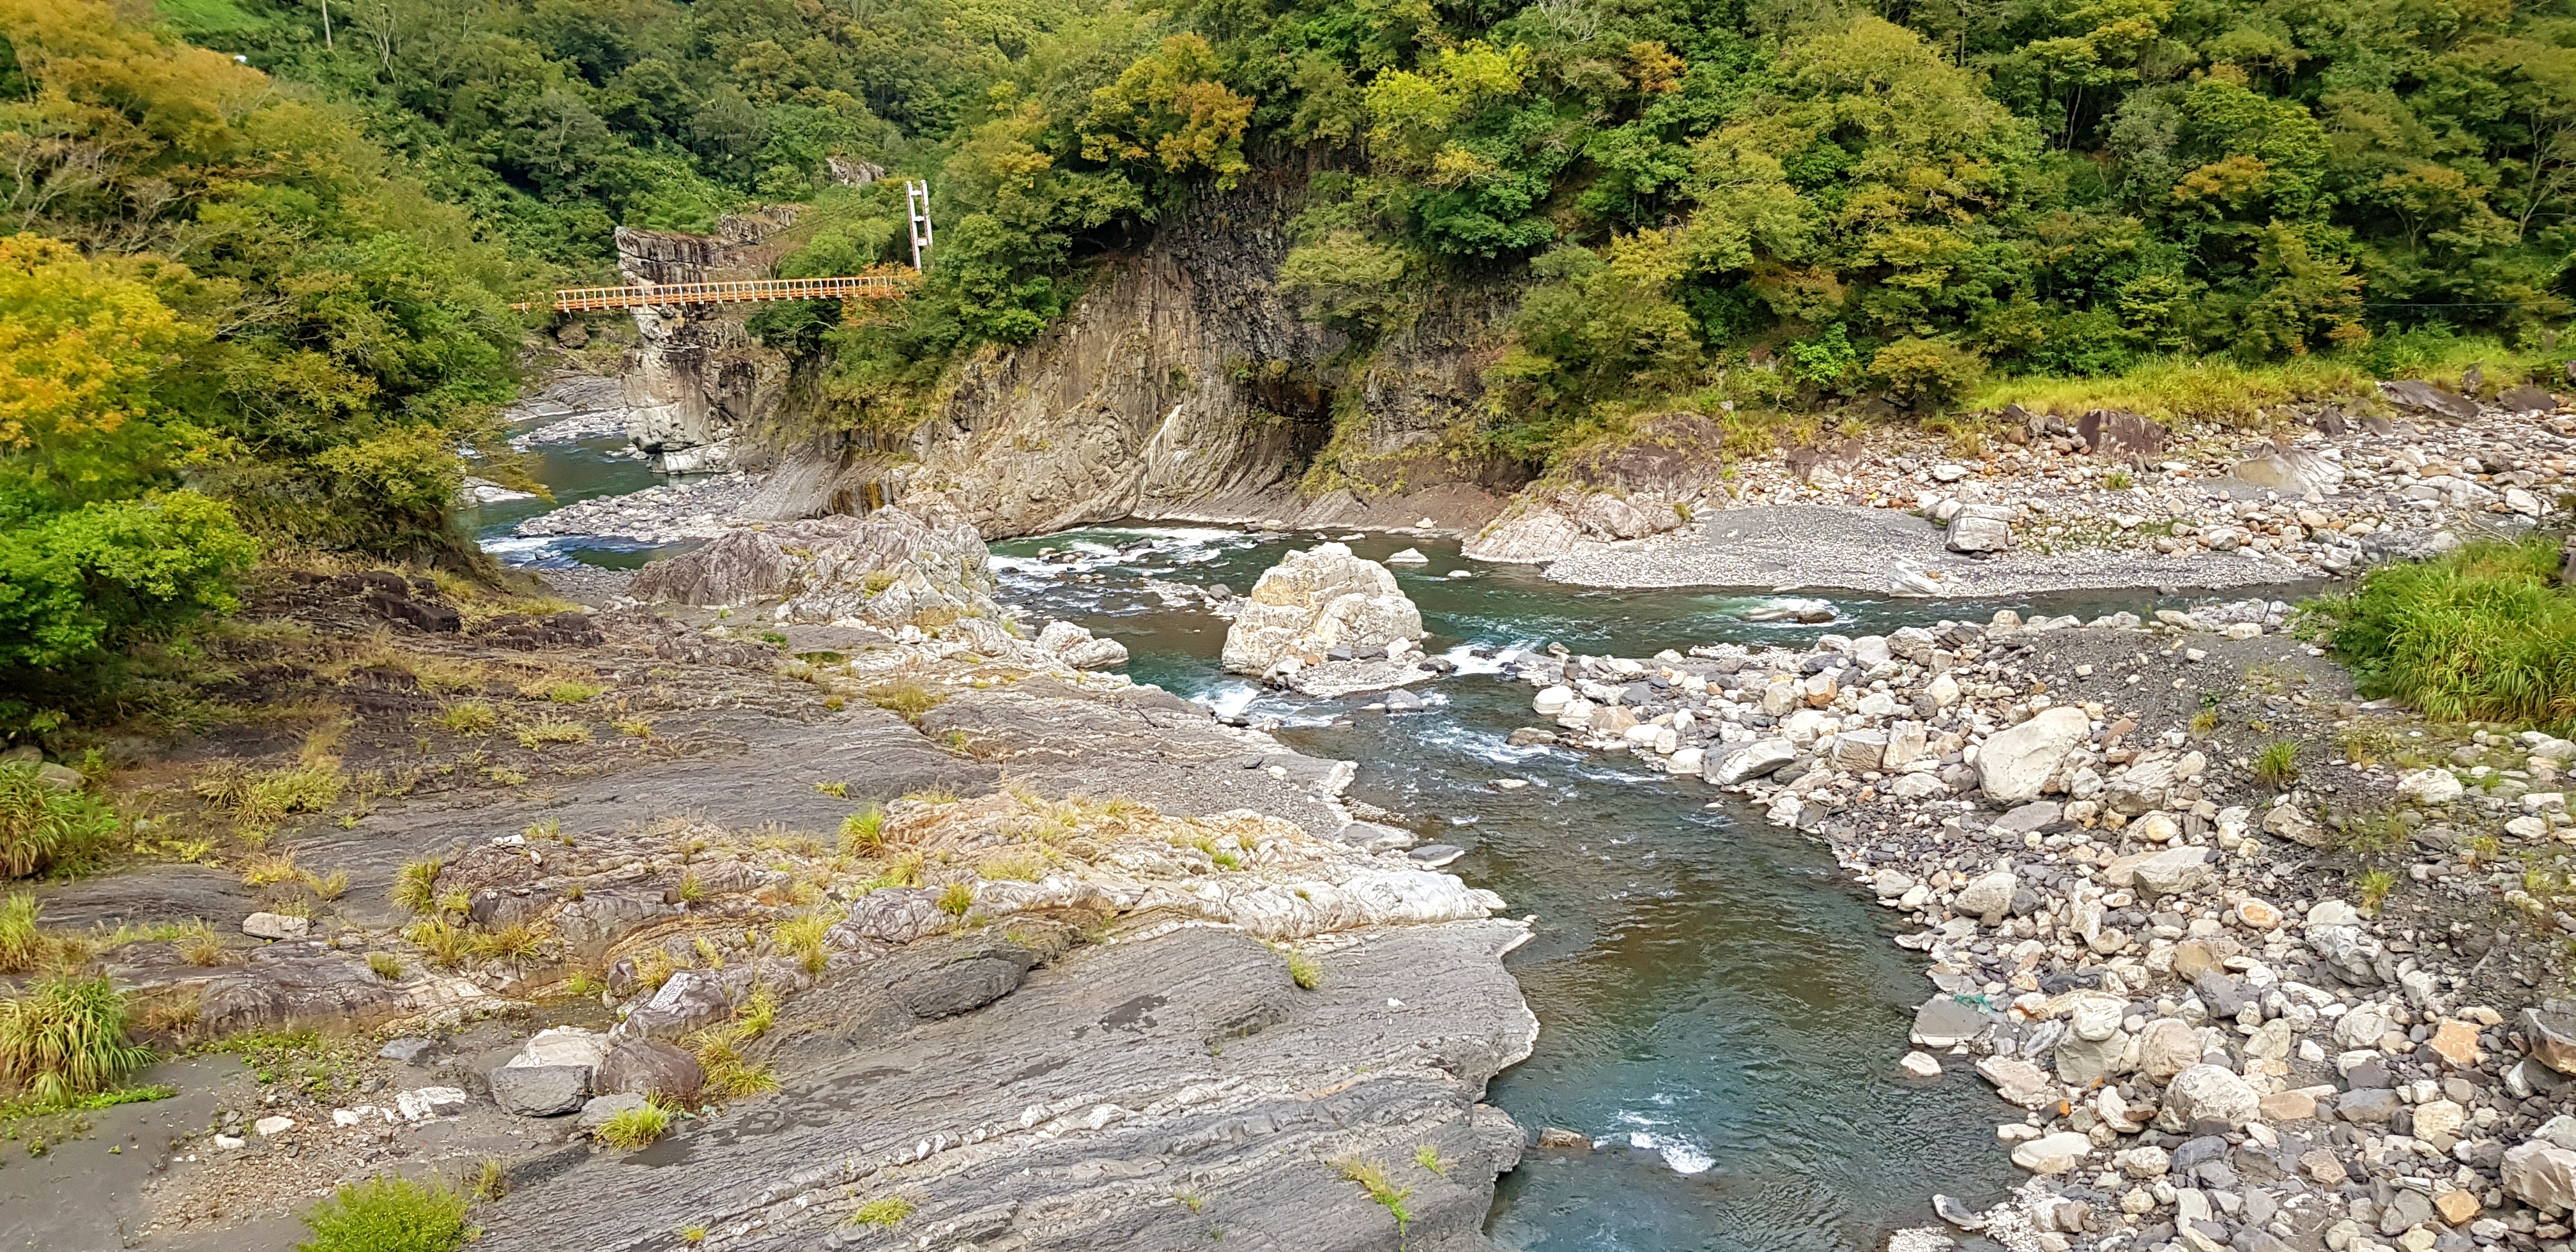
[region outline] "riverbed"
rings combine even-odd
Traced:
[[[1533,1056],[1495,1081],[1489,1098],[1527,1128],[1568,1128],[1596,1142],[1594,1150],[1535,1149],[1501,1183],[1487,1229],[1499,1245],[1524,1251],[1876,1252],[1892,1229],[1929,1222],[1928,1195],[1940,1191],[1982,1206],[2015,1183],[1992,1128],[2020,1114],[1963,1071],[1923,1084],[1898,1069],[1913,1008],[1932,992],[1919,959],[1893,946],[1884,915],[1849,885],[1826,848],[1698,785],[1617,757],[1507,744],[1511,730],[1535,723],[1525,688],[1500,680],[1495,653],[1561,644],[1574,652],[1638,656],[1715,641],[1800,643],[1828,630],[1857,635],[1945,617],[1985,619],[1997,608],[2086,615],[2158,607],[2150,594],[2095,593],[1973,602],[1830,596],[1831,622],[1753,621],[1784,597],[1759,590],[1596,591],[1551,584],[1527,567],[1473,565],[1451,543],[1414,536],[1336,536],[1373,560],[1413,547],[1428,563],[1393,566],[1432,634],[1424,646],[1458,664],[1456,675],[1418,689],[1427,706],[1400,714],[1367,711],[1370,695],[1320,701],[1261,689],[1216,664],[1227,623],[1171,584],[1246,589],[1284,553],[1328,537],[1185,528],[1101,528],[993,545],[1005,599],[1119,638],[1132,650],[1128,674],[1270,728],[1300,752],[1361,763],[1350,798],[1399,814],[1422,838],[1465,850],[1448,869],[1536,918],[1535,939],[1510,959],[1542,1028]],[[629,491],[655,480],[637,463],[612,463],[613,438],[549,446],[535,467],[563,500]],[[516,564],[630,566],[658,554],[642,546],[503,538],[529,510],[487,508],[482,527],[496,553]]]

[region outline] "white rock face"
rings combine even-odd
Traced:
[[[2178,1073],[2167,1088],[2162,1123],[2184,1130],[2201,1121],[2222,1121],[2232,1129],[2242,1127],[2258,1115],[2260,1097],[2245,1080],[2221,1066],[2198,1063]]]
[[[560,1027],[542,1030],[505,1064],[511,1067],[547,1066],[583,1066],[596,1068],[603,1064],[609,1046],[606,1034],[577,1027]]]
[[[2046,709],[2021,724],[1991,736],[1980,750],[1976,766],[1988,800],[2012,805],[2033,800],[2068,752],[2089,733],[2089,722],[2082,709],[2060,706]]]
[[[1236,673],[1263,674],[1285,657],[1316,653],[1337,645],[1367,648],[1420,639],[1425,633],[1417,607],[1403,594],[1390,571],[1380,564],[1353,556],[1346,544],[1330,543],[1292,554],[1261,576],[1229,629],[1221,656],[1226,669]]]
[[[2540,1140],[2533,1140],[2508,1150],[2502,1161],[2501,1176],[2504,1189],[2512,1196],[2545,1211],[2565,1210],[2576,1206],[2576,1153]]]
[[[2074,1169],[2093,1149],[2086,1134],[2068,1131],[2050,1135],[2019,1145],[2012,1153],[2012,1162],[2018,1167],[2039,1174],[2061,1174]]]
[[[2397,790],[2401,797],[2422,804],[2444,804],[2457,799],[2463,794],[2464,787],[2455,776],[2445,769],[2427,769],[2404,775],[2399,781]]]
[[[245,934],[262,939],[281,940],[306,937],[310,927],[309,919],[266,912],[255,912],[245,917],[241,928]]]

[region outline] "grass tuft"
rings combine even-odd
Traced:
[[[334,1196],[309,1210],[302,1218],[314,1237],[298,1245],[298,1252],[456,1252],[472,1234],[466,1224],[467,1196],[446,1186],[389,1175],[382,1175],[364,1182],[342,1185]]]
[[[943,702],[945,697],[917,683],[901,682],[885,684],[869,689],[864,696],[876,707],[897,713],[910,721],[918,722],[920,717]]]
[[[391,901],[395,906],[415,914],[425,914],[435,910],[437,899],[436,882],[443,869],[443,862],[436,857],[408,863],[399,869],[391,894]]]
[[[903,1197],[887,1196],[873,1199],[859,1205],[851,1214],[850,1224],[881,1229],[892,1228],[911,1216],[916,1208],[915,1202]]]
[[[649,1104],[622,1110],[612,1116],[596,1130],[595,1136],[600,1143],[614,1149],[631,1151],[647,1147],[669,1131],[672,1120],[671,1114],[659,1105]]]
[[[937,906],[944,912],[952,916],[962,916],[970,910],[974,902],[975,894],[973,887],[964,880],[950,882],[942,890],[937,899]]]
[[[1312,990],[1320,987],[1323,977],[1320,963],[1310,955],[1292,948],[1285,953],[1288,971],[1295,985],[1302,989]]]
[[[834,920],[831,914],[814,911],[780,923],[774,929],[775,943],[779,950],[796,955],[808,975],[821,976],[827,961],[825,937]]]
[[[0,1080],[43,1105],[59,1105],[108,1090],[129,1072],[154,1060],[151,1049],[127,1041],[125,999],[104,976],[87,979],[60,977],[39,981],[15,998],[0,1001]]]
[[[110,806],[85,791],[59,790],[39,778],[35,766],[22,763],[0,765],[0,878],[22,877],[48,871],[80,869],[104,849],[119,827]]]
[[[522,746],[533,750],[549,744],[588,743],[591,739],[591,730],[585,725],[574,722],[550,719],[529,723],[517,732],[516,739]]]
[[[1380,1162],[1346,1159],[1334,1163],[1345,1178],[1362,1186],[1371,1199],[1387,1209],[1397,1223],[1400,1240],[1412,1217],[1403,1202],[1412,1194],[1412,1188],[1396,1189],[1386,1176],[1385,1166]]]
[[[2296,741],[2284,739],[2269,743],[2257,757],[2253,765],[2254,774],[2259,781],[2275,790],[2286,789],[2300,777],[2300,769],[2297,760],[2301,746]]]
[[[391,953],[378,951],[368,955],[367,962],[371,972],[381,979],[388,982],[398,981],[405,972],[404,966],[399,957]]]
[[[456,734],[466,735],[487,733],[498,726],[500,719],[498,712],[489,705],[479,701],[466,701],[446,705],[432,719],[432,724]]]
[[[48,945],[38,933],[37,926],[43,904],[31,893],[15,893],[0,902],[0,973],[23,973],[33,970],[40,962]]]
[[[867,810],[846,816],[841,824],[839,850],[842,855],[858,855],[882,847],[882,832],[887,814],[880,808],[872,804]]]

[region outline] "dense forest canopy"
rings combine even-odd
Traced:
[[[2258,359],[2364,345],[2373,335],[2428,326],[2533,335],[2568,316],[2570,156],[2576,156],[2576,20],[2552,4],[2250,0],[1933,0],[1871,8],[1809,0],[1184,0],[1166,5],[1063,0],[342,0],[326,46],[319,0],[165,0],[173,27],[353,105],[375,134],[526,253],[596,270],[613,224],[702,227],[725,208],[768,198],[845,201],[805,271],[900,258],[899,198],[833,188],[832,156],[932,179],[949,233],[932,294],[894,323],[833,333],[845,395],[893,414],[961,347],[1034,335],[1079,291],[1088,254],[1133,243],[1173,198],[1237,181],[1265,151],[1325,150],[1286,279],[1313,315],[1365,339],[1414,306],[1407,289],[1461,279],[1532,277],[1569,293],[1534,306],[1521,354],[1504,374],[1525,407],[1568,393],[1675,383],[1730,349],[1795,346],[1796,366],[1827,391],[1871,385],[1936,397],[1979,368],[2103,374],[2154,352],[2223,352]]]
[[[1945,0],[1142,0],[1,0],[0,338],[15,365],[0,389],[0,670],[68,663],[222,600],[224,581],[266,540],[416,553],[448,545],[457,448],[483,440],[531,320],[506,305],[555,281],[609,279],[614,226],[707,229],[721,213],[766,201],[811,201],[789,274],[847,273],[906,255],[900,185],[847,186],[861,162],[932,183],[941,235],[937,264],[915,297],[845,324],[834,306],[771,306],[753,321],[764,339],[818,355],[827,398],[851,424],[909,425],[964,353],[1029,340],[1071,306],[1097,257],[1141,244],[1176,204],[1260,177],[1299,183],[1281,286],[1307,317],[1347,335],[1349,369],[1446,285],[1517,291],[1511,350],[1491,370],[1485,448],[1542,465],[1627,410],[1711,394],[1712,379],[1762,377],[1761,402],[1805,405],[1868,393],[1922,410],[1953,402],[1985,375],[2114,375],[2152,357],[2220,353],[2251,364],[2330,355],[2381,372],[2453,332],[2551,353],[2567,316],[2576,147],[2576,18],[2553,0]]]

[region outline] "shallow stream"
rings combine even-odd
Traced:
[[[1317,701],[1261,690],[1217,665],[1226,624],[1191,601],[1175,605],[1150,590],[1153,579],[1246,589],[1284,553],[1317,538],[1221,530],[1101,528],[994,545],[1005,594],[1038,616],[1071,618],[1128,644],[1132,677],[1255,719],[1304,753],[1361,762],[1352,797],[1405,815],[1425,839],[1468,849],[1449,869],[1537,919],[1536,938],[1508,960],[1543,1026],[1533,1057],[1496,1080],[1489,1098],[1526,1127],[1564,1126],[1600,1141],[1593,1153],[1533,1150],[1501,1184],[1488,1229],[1499,1245],[1528,1252],[1877,1252],[1890,1229],[1931,1221],[1926,1197],[1941,1190],[1981,1207],[2015,1182],[1991,1129],[2014,1111],[1962,1068],[1927,1086],[1898,1070],[1913,1007],[1931,993],[1917,958],[1889,944],[1888,916],[1854,891],[1820,842],[1767,824],[1752,810],[1623,758],[1506,745],[1511,730],[1536,723],[1528,687],[1504,681],[1475,650],[1562,644],[1578,653],[1641,656],[1718,640],[1795,642],[1829,630],[1858,635],[1947,616],[1982,620],[1998,607],[2085,615],[2154,607],[2146,597],[2103,594],[1973,604],[1831,595],[1838,621],[1800,626],[1745,621],[1772,593],[1588,591],[1544,582],[1532,568],[1471,565],[1451,543],[1355,537],[1352,548],[1375,560],[1415,546],[1431,563],[1395,568],[1432,634],[1425,647],[1460,663],[1457,675],[1417,688],[1428,707],[1399,715],[1362,711],[1372,696]],[[609,460],[604,440],[538,448],[537,469],[564,500],[633,490],[653,480],[638,462]],[[629,565],[653,554],[594,542],[507,540],[508,525],[543,508],[487,508],[483,519],[495,552],[517,563]]]

